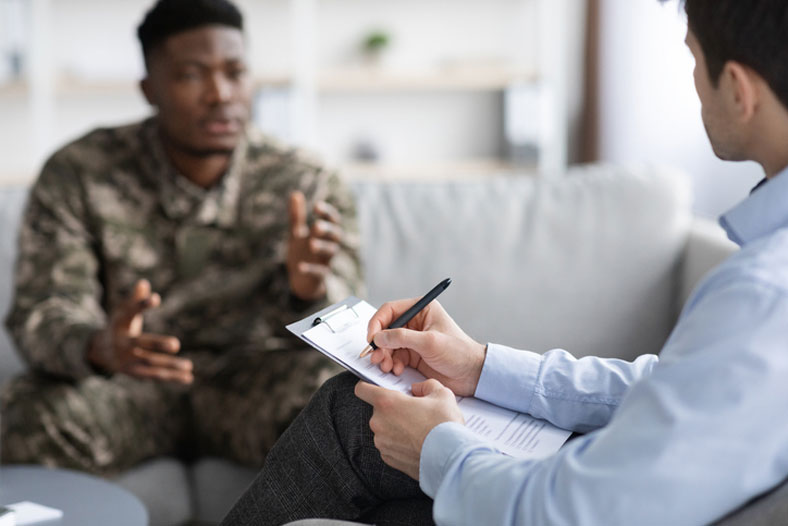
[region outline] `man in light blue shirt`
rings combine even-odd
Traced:
[[[542,355],[491,344],[483,346],[467,336],[435,301],[404,329],[382,330],[414,302],[406,299],[384,305],[369,323],[369,337],[379,348],[371,359],[384,370],[399,374],[407,363],[432,379],[413,386],[414,398],[362,382],[355,385],[355,394],[374,408],[368,425],[346,414],[358,410],[347,398],[348,380],[329,382],[276,446],[260,475],[223,524],[270,524],[310,516],[374,520],[368,509],[391,500],[416,498],[418,488],[435,501],[430,510],[437,524],[498,525],[699,525],[712,523],[788,478],[788,104],[788,4],[783,0],[686,0],[689,25],[687,44],[696,59],[695,82],[703,107],[703,119],[716,154],[730,160],[756,159],[764,168],[768,181],[720,220],[724,229],[742,249],[706,278],[691,297],[660,356],[644,355],[631,363],[613,359],[577,358],[560,349]],[[586,434],[569,442],[557,454],[540,461],[507,458],[466,428],[454,395],[472,395]],[[373,442],[388,470],[373,462],[372,446],[356,445],[354,436]]]

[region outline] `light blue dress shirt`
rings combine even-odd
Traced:
[[[541,355],[491,344],[476,393],[479,398],[547,420],[558,426],[589,433],[569,442],[557,454],[538,462],[505,457],[460,424],[444,423],[431,430],[423,445],[420,469],[420,488],[434,499],[434,516],[438,525],[616,526],[672,526],[708,524],[745,503],[748,499],[777,485],[788,476],[788,169],[757,190],[720,220],[730,238],[743,248],[710,274],[695,290],[659,357],[644,354],[632,363],[614,359],[574,358],[562,349]]]

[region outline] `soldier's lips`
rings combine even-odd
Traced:
[[[208,134],[215,135],[236,135],[241,129],[241,123],[236,119],[209,119],[202,122],[202,127]]]

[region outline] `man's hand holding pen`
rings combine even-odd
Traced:
[[[437,301],[433,301],[411,319],[403,329],[383,329],[415,303],[414,298],[385,303],[371,319],[368,325],[368,341],[374,341],[378,349],[373,351],[370,359],[373,364],[379,364],[381,370],[399,375],[407,365],[413,367],[429,378],[437,379],[459,396],[473,396],[479,380],[486,353],[486,347],[467,336]]]
[[[472,396],[479,380],[487,348],[466,335],[437,301],[432,301],[414,316],[402,328],[386,329],[416,303],[415,298],[385,303],[371,319],[368,325],[368,340],[378,346],[372,353],[370,360],[384,371],[400,375],[406,366],[414,367],[430,379],[412,386],[412,397],[361,381],[356,385],[356,395],[373,406],[373,415],[370,421],[370,427],[375,436],[374,440],[384,462],[418,480],[421,450],[426,437],[433,428],[444,422],[465,423],[454,395]]]

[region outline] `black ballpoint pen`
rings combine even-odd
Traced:
[[[403,327],[417,314],[422,310],[432,301],[444,291],[451,283],[451,278],[447,278],[438,284],[395,320],[391,324],[387,329],[394,329]],[[378,348],[373,341],[362,351],[359,357],[362,358]]]

